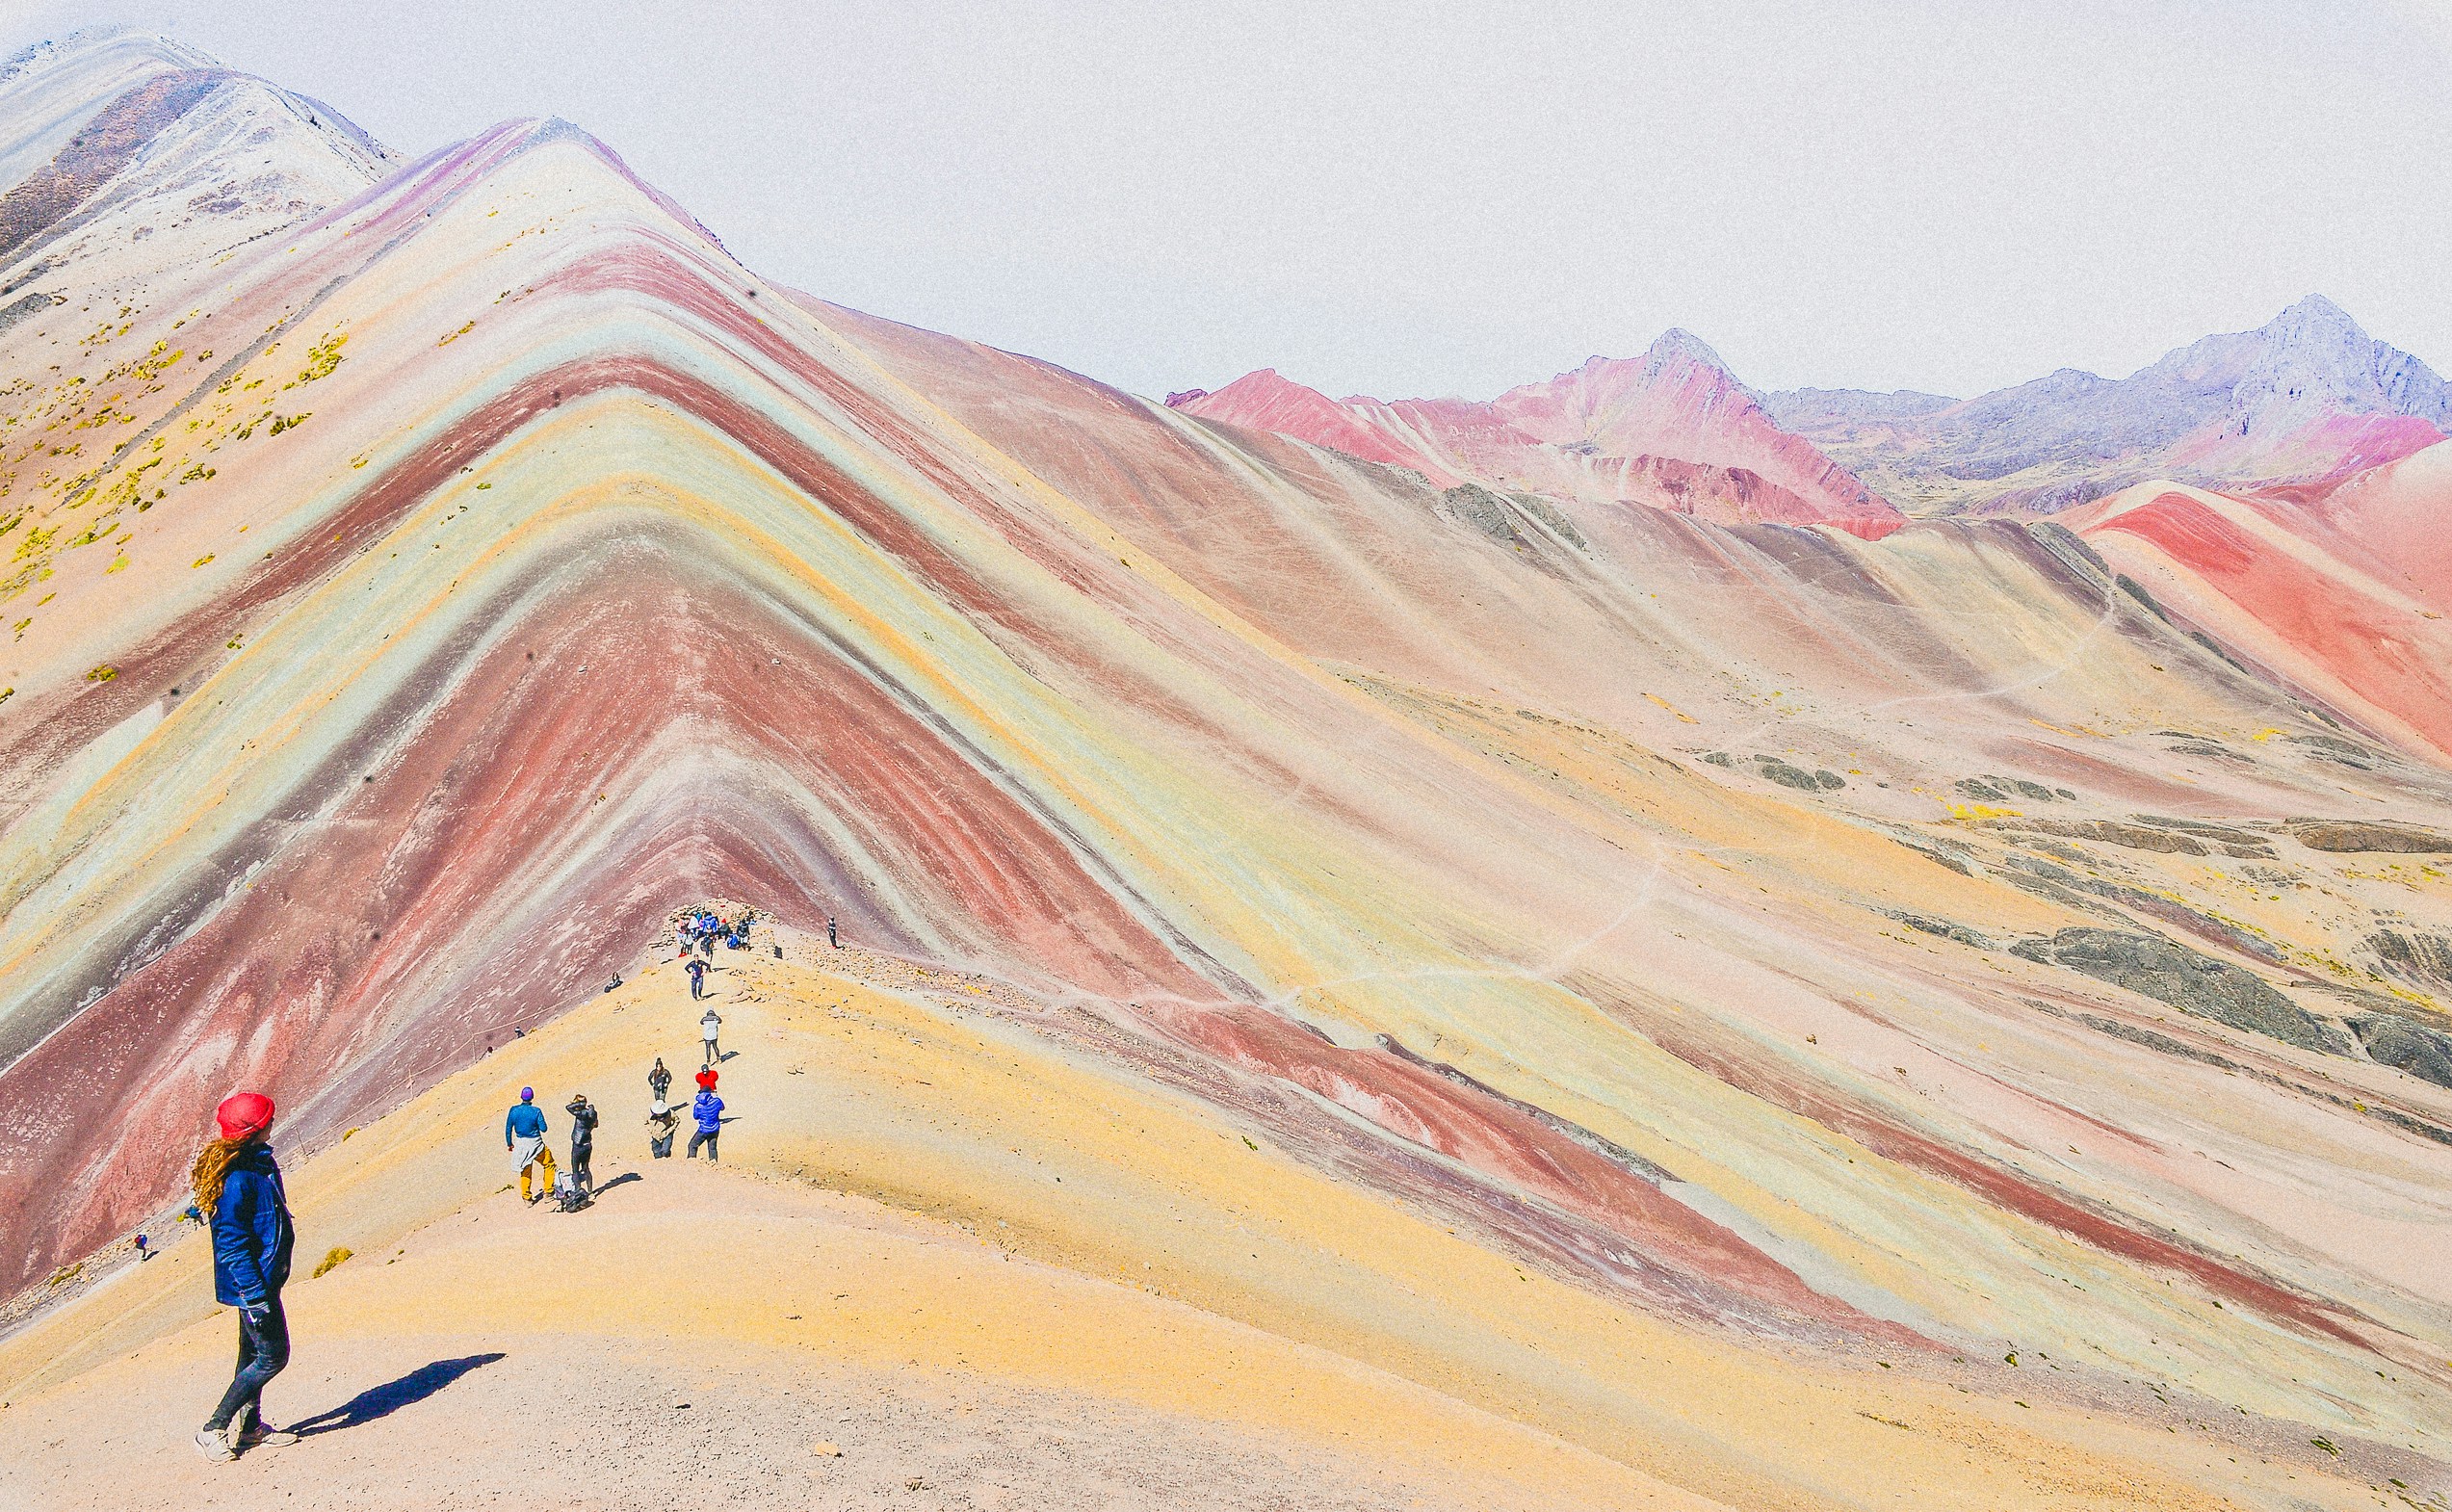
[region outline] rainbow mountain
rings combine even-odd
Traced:
[[[1426,1215],[1490,1256],[1762,1371],[1914,1372],[2006,1414],[2054,1406],[2030,1462],[2152,1469],[2175,1498],[2282,1499],[2222,1462],[2248,1447],[2333,1499],[2452,1465],[2452,1284],[2435,1250],[2452,1212],[2452,600],[2443,445],[2295,489],[2146,479],[2054,517],[1909,519],[1679,341],[1642,363],[1677,399],[1594,368],[1509,401],[1508,469],[1385,444],[1393,405],[1324,437],[1215,395],[1167,405],[1025,357],[861,314],[765,280],[602,143],[561,121],[516,121],[408,161],[314,101],[119,34],[37,48],[0,75],[0,536],[10,639],[0,731],[0,1291],[39,1296],[47,1277],[172,1206],[212,1103],[242,1082],[277,1097],[294,1148],[322,1149],[597,999],[684,904],[714,896],[1037,1003],[1074,1055],[1179,1095],[1360,1199]],[[1505,1402],[1519,1369],[1590,1414],[1633,1413],[1594,1377],[1495,1349],[1462,1374],[1420,1363],[1323,1270],[1317,1338],[1438,1389]],[[1866,1482],[1756,1467],[1742,1494],[1712,1478],[1761,1446],[1695,1439],[1693,1487],[1824,1505]],[[1681,456],[1636,444],[1676,425],[1755,448]],[[2099,1502],[2041,1476],[2013,1499]]]

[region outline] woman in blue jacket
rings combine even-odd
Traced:
[[[205,1145],[192,1171],[196,1201],[213,1238],[216,1299],[239,1311],[240,1334],[237,1369],[230,1386],[194,1442],[209,1460],[228,1461],[244,1448],[296,1443],[297,1435],[265,1427],[259,1399],[265,1385],[288,1364],[289,1339],[280,1294],[290,1269],[295,1235],[277,1164],[266,1141],[274,1109],[271,1099],[256,1093],[240,1093],[222,1102],[216,1114],[221,1137]]]
[[[711,1081],[705,1080],[702,1072],[702,1085],[693,1102],[692,1108],[696,1128],[686,1151],[686,1159],[695,1159],[702,1144],[711,1162],[717,1160],[717,1141],[720,1134],[724,1104],[715,1091]]]

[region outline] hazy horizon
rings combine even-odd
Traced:
[[[1332,394],[1484,396],[1690,329],[1754,388],[1906,388],[1963,397],[2074,367],[2119,378],[2204,334],[2252,328],[2311,292],[2441,372],[2452,357],[2452,307],[2433,272],[2452,238],[2452,27],[2435,0],[2334,5],[2242,0],[2216,25],[2182,4],[1956,7],[1931,0],[1841,16],[1831,7],[1520,7],[1502,18],[1467,6],[1260,7],[742,6],[703,14],[645,3],[536,6],[509,14],[468,0],[365,17],[256,0],[38,1],[0,28],[0,52],[96,24],[161,32],[339,110],[394,148],[419,154],[514,116],[561,116],[605,140],[762,274],[861,310],[1026,352],[1143,393],[1219,385],[1264,366]]]

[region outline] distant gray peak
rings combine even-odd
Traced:
[[[1705,366],[1729,375],[1730,369],[1711,347],[1691,332],[1679,327],[1672,327],[1661,334],[1645,352],[1643,359],[1655,372],[1675,363],[1687,363]]]

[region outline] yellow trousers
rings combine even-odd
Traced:
[[[531,1173],[541,1167],[541,1185],[543,1192],[550,1193],[554,1188],[556,1178],[556,1165],[550,1147],[540,1143],[535,1160],[520,1170],[520,1188],[523,1201],[531,1198]]]

